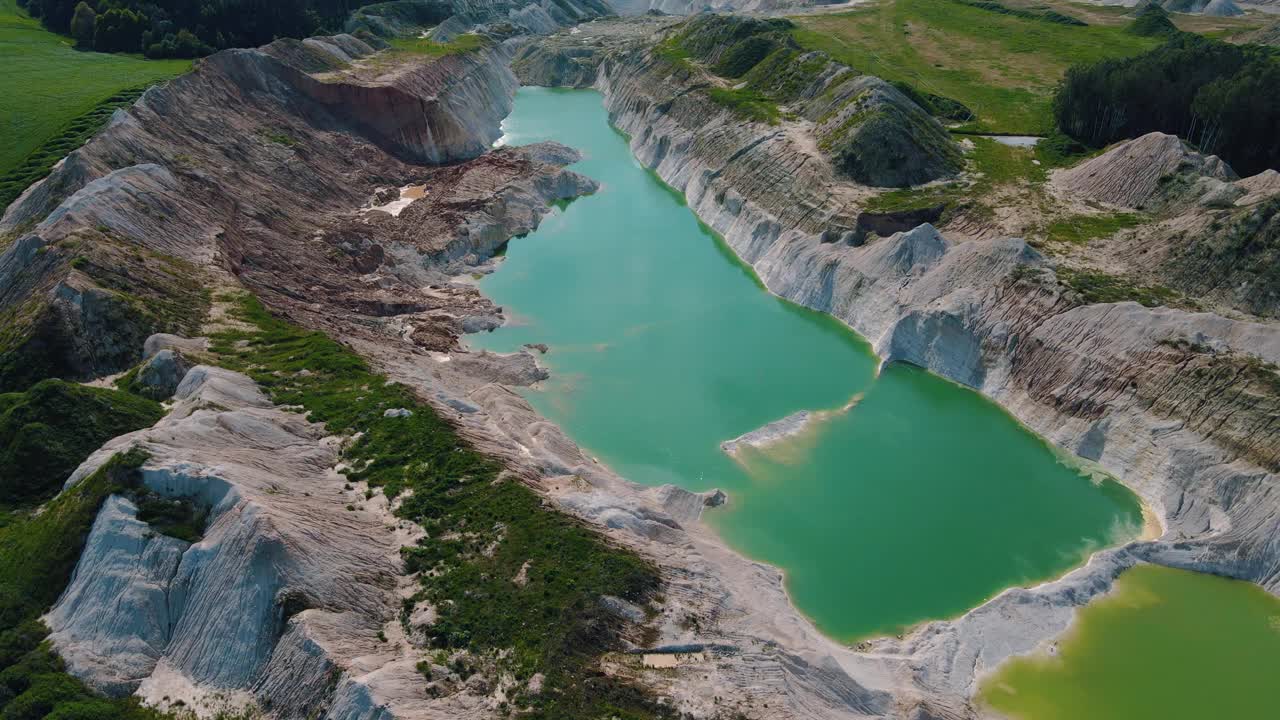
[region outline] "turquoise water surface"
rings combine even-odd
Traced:
[[[527,343],[547,343],[551,379],[525,396],[590,453],[630,480],[648,484],[672,483],[697,491],[719,486],[731,500],[705,517],[739,551],[783,568],[792,600],[829,635],[844,640],[897,631],[922,620],[954,616],[1009,586],[1051,577],[1079,564],[1092,549],[1135,536],[1141,524],[1140,507],[1128,491],[1110,479],[1098,482],[1060,460],[1046,444],[978,394],[909,366],[890,366],[877,378],[877,361],[864,341],[835,320],[772,297],[714,233],[703,227],[677,194],[631,157],[625,136],[609,125],[598,92],[523,88],[504,127],[508,145],[555,139],[586,153],[574,169],[601,182],[601,190],[549,215],[535,233],[512,242],[499,269],[481,282],[483,291],[506,309],[510,324],[492,333],[470,337],[471,346],[509,352]],[[834,410],[800,437],[733,459],[720,450],[720,443],[797,411]]]

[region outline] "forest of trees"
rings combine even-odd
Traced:
[[[1066,134],[1094,148],[1154,131],[1176,134],[1207,153],[1219,155],[1243,176],[1280,166],[1280,91],[1280,62],[1275,49],[1254,45],[1234,45],[1189,33],[1173,33],[1164,45],[1135,57],[1102,61],[1070,68],[1055,98],[1054,109],[1057,125]]]
[[[72,36],[80,47],[105,52],[139,52],[151,57],[196,57],[229,47],[254,47],[280,37],[305,37],[320,31],[339,29],[352,9],[368,3],[361,0],[17,0],[19,4],[51,30]]]

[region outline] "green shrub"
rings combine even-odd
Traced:
[[[1078,293],[1081,301],[1086,304],[1103,303],[1114,303],[1130,301],[1137,302],[1147,307],[1167,305],[1180,298],[1179,294],[1172,289],[1159,285],[1145,286],[1135,284],[1121,277],[1098,271],[1082,270],[1061,267],[1055,272],[1061,282]]]
[[[1073,138],[1056,129],[1036,144],[1035,152],[1044,167],[1051,168],[1072,165],[1092,153],[1091,149]]]
[[[772,38],[762,35],[755,35],[741,40],[730,46],[723,54],[713,70],[715,73],[724,77],[736,78],[744,75],[778,47],[778,43]]]
[[[1146,37],[1156,37],[1176,35],[1179,31],[1163,8],[1153,2],[1147,4],[1139,11],[1135,20],[1126,27],[1125,31],[1131,34]]]
[[[12,629],[39,615],[54,602],[69,579],[102,501],[110,494],[136,486],[136,469],[147,459],[144,453],[137,450],[115,456],[89,477],[59,495],[45,506],[40,514],[19,519],[0,529],[0,628]]]
[[[1124,229],[1135,227],[1144,221],[1144,216],[1131,213],[1117,213],[1106,215],[1076,215],[1056,220],[1049,224],[1046,232],[1048,241],[1065,242],[1076,244],[1085,244],[1092,240],[1111,236]]]
[[[55,493],[65,479],[85,458],[109,439],[154,424],[164,413],[159,403],[113,389],[90,387],[51,378],[38,383],[25,392],[0,395],[0,504],[27,504],[45,499]]]
[[[708,97],[714,102],[729,109],[741,118],[749,120],[771,124],[778,124],[780,117],[780,112],[776,103],[761,93],[750,88],[729,89],[723,88],[709,88]]]
[[[138,519],[148,524],[153,531],[191,543],[200,542],[205,525],[207,512],[190,498],[168,498],[146,491],[138,491],[132,498],[138,508]]]
[[[925,92],[908,83],[901,81],[895,81],[891,83],[900,91],[927,112],[936,117],[957,122],[968,122],[976,118],[973,112],[966,106],[958,101],[943,96]]]

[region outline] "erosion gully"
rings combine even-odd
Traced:
[[[892,365],[877,375],[878,361],[865,341],[835,320],[776,298],[684,204],[680,196],[632,159],[625,136],[610,126],[598,92],[523,88],[504,127],[506,144],[556,140],[585,152],[575,169],[601,182],[601,190],[548,217],[536,232],[511,244],[498,270],[482,280],[483,292],[505,307],[510,321],[496,332],[470,338],[473,347],[510,352],[527,343],[546,343],[551,380],[526,394],[531,403],[597,458],[628,479],[647,484],[673,483],[691,490],[724,489],[730,502],[705,517],[740,552],[783,568],[793,602],[830,636],[847,641],[900,630],[920,621],[957,615],[1008,587],[1052,577],[1078,564],[1097,547],[1130,539],[1141,529],[1141,506],[1121,484],[1079,470],[981,395],[914,368]],[[830,410],[796,437],[730,458],[719,444],[800,410]]]

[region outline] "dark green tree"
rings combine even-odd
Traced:
[[[113,8],[98,16],[95,27],[94,42],[94,49],[100,52],[136,52],[141,50],[141,39],[143,32],[149,28],[149,22],[146,16],[127,9]]]
[[[1179,33],[1162,46],[1141,55],[1071,67],[1054,98],[1055,119],[1063,133],[1089,146],[1098,147],[1154,131],[1175,134],[1210,153],[1218,154],[1240,173],[1249,175],[1270,167],[1280,167],[1280,156],[1276,128],[1280,126],[1280,95],[1276,81],[1280,62],[1274,49],[1250,45],[1238,46],[1188,33]]]
[[[96,13],[87,3],[82,1],[76,7],[70,25],[70,34],[75,39],[77,47],[87,49],[93,47],[96,17]]]

